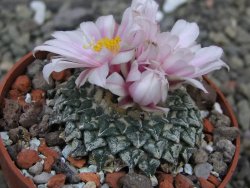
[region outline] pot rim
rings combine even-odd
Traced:
[[[3,173],[6,181],[10,188],[13,183],[13,179],[8,174],[8,170],[11,170],[23,185],[27,187],[27,188],[31,188],[36,187],[32,180],[22,175],[20,171],[10,157],[0,137],[0,163],[2,166]],[[0,105],[9,88],[16,78],[16,76],[12,77],[12,75],[20,75],[20,73],[23,73],[28,65],[36,59],[33,55],[33,52],[30,52],[24,56],[16,63],[14,65],[8,72],[3,79],[0,84]],[[217,100],[222,106],[224,113],[230,117],[233,127],[239,127],[237,120],[232,109],[230,105],[221,91],[214,83],[205,76],[203,76],[204,80],[216,91],[217,95]],[[221,182],[218,188],[224,188],[229,182],[236,168],[239,159],[240,149],[240,136],[238,136],[234,142],[236,149],[235,153],[228,170],[226,175]],[[47,53],[41,52],[42,53],[37,52],[36,57],[39,59],[44,59]]]

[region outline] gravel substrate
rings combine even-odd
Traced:
[[[223,47],[225,53],[224,60],[228,63],[231,68],[230,72],[223,70],[216,72],[210,76],[222,90],[227,97],[237,115],[242,133],[241,134],[242,144],[240,160],[238,167],[228,188],[244,188],[250,186],[250,179],[248,173],[250,165],[250,103],[250,85],[249,81],[250,69],[250,18],[250,1],[246,0],[216,0],[192,1],[190,0],[177,9],[174,13],[168,14],[164,13],[161,23],[162,29],[169,29],[177,19],[181,18],[197,22],[200,27],[201,33],[199,39],[204,46],[215,44]],[[103,1],[95,0],[89,1],[75,0],[62,2],[61,0],[44,0],[46,7],[45,18],[40,20],[34,19],[35,14],[43,14],[35,11],[38,5],[40,11],[43,4],[31,5],[29,0],[14,0],[16,1],[1,0],[0,5],[0,70],[0,79],[5,74],[18,59],[48,38],[53,30],[66,30],[75,29],[83,20],[92,20],[101,15],[111,13],[120,16],[122,11],[127,7],[130,2],[129,0],[124,1],[108,0]],[[0,182],[0,188],[4,186]],[[159,4],[163,5],[162,0]]]

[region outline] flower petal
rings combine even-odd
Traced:
[[[90,74],[89,75],[88,81],[92,84],[94,84],[98,86],[105,87],[106,81],[106,79],[108,75],[109,71],[109,67],[107,63],[104,63],[102,66],[95,68],[92,69]]]
[[[126,63],[130,61],[134,56],[134,52],[135,54],[134,50],[131,50],[127,51],[123,51],[119,53],[115,56],[113,58],[111,62],[111,64],[117,64]]]
[[[96,21],[96,24],[100,32],[102,37],[107,37],[111,39],[113,38],[115,33],[116,23],[114,17],[111,15],[107,15],[109,16],[103,16],[99,17]]]
[[[197,24],[195,23],[190,23],[184,20],[178,20],[173,27],[171,31],[171,34],[176,35],[179,37],[179,47],[185,48],[183,47],[188,47],[194,43],[197,38],[199,34],[199,28]]]
[[[187,83],[193,86],[202,90],[206,93],[209,93],[207,91],[201,82],[195,79],[189,78],[183,78]]]
[[[87,22],[84,22],[80,24],[80,28],[83,32],[82,35],[83,39],[85,37],[86,40],[90,43],[90,42],[94,42],[98,41],[101,37],[101,34],[98,28],[94,22],[90,22],[91,21]]]
[[[125,82],[121,75],[116,72],[112,74],[107,78],[105,88],[109,90],[114,94],[122,97],[127,96],[128,93],[127,92],[125,86]]]
[[[129,72],[126,78],[126,82],[130,82],[139,80],[141,76],[141,73],[138,69],[138,64],[135,60],[132,64],[131,62],[131,67]]]
[[[89,75],[91,72],[91,70],[89,69],[85,69],[87,70],[83,70],[80,74],[75,81],[77,87],[82,87],[80,86],[84,85],[87,80]]]
[[[59,72],[69,68],[79,68],[84,67],[80,64],[67,61],[65,61],[61,58],[56,58],[58,59],[53,59],[51,60],[52,62],[44,66],[43,70],[43,74],[46,81],[48,82],[50,74],[54,71],[57,72]]]

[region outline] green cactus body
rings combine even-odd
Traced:
[[[67,144],[71,146],[70,156],[77,157],[89,156],[89,162],[94,163],[98,166],[99,170],[108,169],[118,159],[131,169],[139,169],[149,176],[153,175],[160,164],[169,163],[177,167],[182,163],[187,163],[192,155],[196,148],[200,146],[202,138],[202,120],[198,109],[191,98],[184,89],[178,89],[169,93],[165,106],[169,108],[169,113],[152,113],[141,111],[137,108],[131,108],[126,111],[117,107],[115,101],[115,97],[108,92],[92,85],[86,84],[79,89],[75,87],[75,77],[71,77],[67,82],[61,84],[54,97],[53,115],[51,117],[50,124],[60,124],[65,125],[64,137]]]

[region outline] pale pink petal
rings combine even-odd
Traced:
[[[83,32],[80,30],[76,30],[72,31],[57,31],[52,34],[53,37],[61,41],[70,42],[77,43],[75,44],[83,45],[84,43]]]
[[[109,16],[103,16],[99,17],[96,21],[96,24],[100,32],[102,37],[107,37],[111,39],[114,37],[115,31],[116,23],[113,16],[111,15],[107,15]]]
[[[40,45],[42,46],[39,46],[34,49],[34,53],[36,53],[38,51],[45,51],[54,53],[59,55],[64,56],[68,58],[76,59],[78,62],[82,62],[83,64],[87,66],[89,64],[93,66],[93,65],[97,65],[96,66],[101,64],[100,62],[96,60],[84,55],[84,49],[83,51],[83,55],[79,55],[77,52],[73,53],[67,50],[63,49],[60,48],[60,47],[44,45]]]
[[[87,80],[89,75],[91,72],[91,70],[89,69],[85,69],[87,70],[83,70],[80,74],[75,81],[77,87],[82,87],[80,86],[84,85]]]
[[[223,53],[223,50],[219,47],[215,46],[211,46],[209,47],[201,48],[201,49],[197,51],[194,58],[189,64],[192,64],[190,65],[201,67],[213,61],[220,59]]]
[[[199,28],[197,24],[195,23],[190,23],[184,20],[178,20],[173,27],[171,31],[171,34],[176,35],[179,37],[179,44],[178,42],[179,47],[188,47],[194,43],[197,38],[199,34]]]
[[[111,91],[113,94],[124,97],[125,95],[126,97],[128,93],[127,92],[125,86],[125,82],[121,75],[116,72],[112,74],[107,78],[105,88]]]
[[[223,67],[227,67],[225,68],[229,69],[229,67],[226,63],[221,60],[217,60],[219,61],[210,62],[212,63],[208,64],[197,71],[193,76],[193,78],[195,77],[199,77],[209,73],[215,70],[218,70],[222,68]]]
[[[131,62],[131,67],[129,72],[126,78],[126,82],[130,82],[139,80],[141,76],[141,73],[138,69],[138,64],[135,60],[132,64]]]
[[[134,52],[135,54],[134,50],[130,50],[128,51],[123,51],[119,53],[115,56],[113,58],[111,62],[111,64],[120,64],[129,62],[134,56]]]
[[[99,30],[94,22],[90,22],[90,21],[88,22],[84,22],[80,24],[80,28],[83,32],[82,35],[83,39],[85,37],[88,41],[89,42],[94,42],[100,39],[101,38],[101,34]]]
[[[53,71],[58,72],[62,71],[69,68],[79,68],[83,67],[82,64],[75,63],[67,61],[62,60],[64,59],[58,58],[60,59],[52,59],[52,62],[44,66],[43,70],[43,74],[46,81],[48,82],[49,78],[49,77]]]
[[[107,63],[103,64],[102,66],[95,68],[92,69],[90,74],[89,75],[88,81],[92,84],[94,84],[98,86],[104,87],[106,83],[106,79],[108,75],[109,71],[109,68]]]
[[[145,17],[148,19],[149,19],[154,22],[156,21],[156,16],[158,9],[159,5],[153,0],[133,0],[131,6],[132,10],[136,12],[134,13],[140,16]]]

